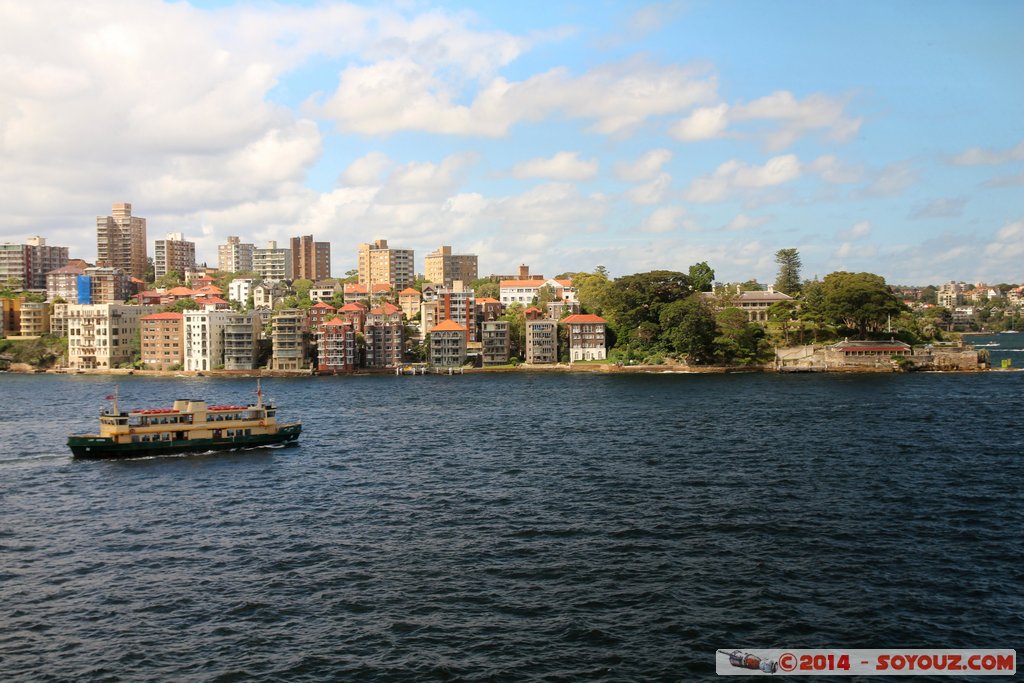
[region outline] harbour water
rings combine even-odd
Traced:
[[[64,444],[68,432],[90,431],[115,380],[105,376],[0,376],[0,678],[5,680],[208,681],[261,680],[693,680],[713,677],[717,647],[1020,647],[1024,624],[1024,428],[1024,373],[896,375],[560,375],[544,374],[276,379],[263,382],[283,418],[304,420],[300,447],[114,462],[72,462]],[[235,404],[252,398],[252,380],[126,378],[118,380],[123,407],[161,407],[179,396]]]

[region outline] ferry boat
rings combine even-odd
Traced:
[[[120,410],[116,393],[107,397],[113,404],[100,415],[99,433],[70,435],[67,441],[74,457],[81,459],[127,458],[167,454],[190,453],[295,444],[301,432],[301,422],[281,424],[276,421],[276,408],[272,403],[264,404],[261,390],[257,387],[257,401],[247,406],[209,406],[203,400],[177,399],[169,409]]]

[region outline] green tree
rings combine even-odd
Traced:
[[[167,305],[163,309],[164,312],[176,312],[180,313],[186,310],[196,310],[200,308],[199,304],[194,300],[190,298],[184,298],[178,300],[172,304]]]
[[[582,309],[586,312],[602,316],[606,306],[607,294],[611,286],[611,282],[608,278],[606,269],[602,266],[598,266],[593,273],[577,273],[572,276],[573,283],[577,291],[577,297]]]
[[[522,305],[518,303],[512,303],[506,308],[505,313],[498,319],[509,322],[510,350],[510,357],[522,357],[525,352],[525,320],[524,309]]]
[[[538,292],[533,301],[533,306],[537,307],[547,315],[547,304],[557,300],[555,293],[554,288],[549,285],[546,285],[538,289]]]
[[[480,283],[479,285],[473,286],[474,291],[477,299],[485,298],[489,298],[497,300],[500,299],[500,283],[487,280]]]
[[[609,317],[621,343],[637,342],[643,347],[649,348],[652,341],[660,338],[660,316],[663,308],[672,302],[687,298],[693,292],[688,275],[679,272],[662,270],[623,276],[612,282],[604,296],[605,317]]]
[[[768,310],[769,320],[777,324],[783,333],[785,343],[789,345],[789,331],[791,323],[797,315],[797,303],[793,300],[783,300],[772,304]]]
[[[314,284],[310,279],[300,279],[293,280],[292,285],[296,297],[300,302],[304,300],[309,301],[309,295],[310,290]]]
[[[827,275],[822,282],[824,301],[823,311],[826,319],[838,325],[856,329],[861,337],[866,336],[867,332],[880,330],[887,322],[890,316],[897,316],[906,308],[886,284],[884,278],[878,275],[864,272],[854,273],[839,271]]]
[[[694,294],[686,298],[669,303],[661,311],[660,320],[665,346],[677,355],[694,364],[707,363],[713,356],[713,343],[716,332],[715,318],[706,300],[699,294]]]
[[[711,292],[715,276],[714,270],[705,262],[700,262],[689,267],[688,275],[694,291],[701,292]]]
[[[169,271],[164,275],[157,279],[153,285],[157,288],[170,289],[182,285],[183,281],[183,274],[177,271]]]
[[[730,307],[719,311],[716,317],[719,334],[714,340],[715,354],[724,363],[738,362],[746,364],[756,362],[760,359],[763,349],[764,329],[759,325],[749,322],[747,314],[739,308]]]
[[[801,290],[800,269],[802,265],[798,250],[794,248],[779,249],[775,254],[775,260],[779,267],[778,274],[774,285],[776,290],[795,297]]]

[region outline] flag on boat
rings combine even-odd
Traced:
[[[110,394],[106,396],[105,400],[113,400],[115,399],[115,395],[111,394]]]

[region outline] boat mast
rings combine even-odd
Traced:
[[[256,393],[257,395],[257,399],[256,408],[263,408],[262,397],[262,393],[260,384],[260,380],[258,377],[257,382],[257,389]]]

